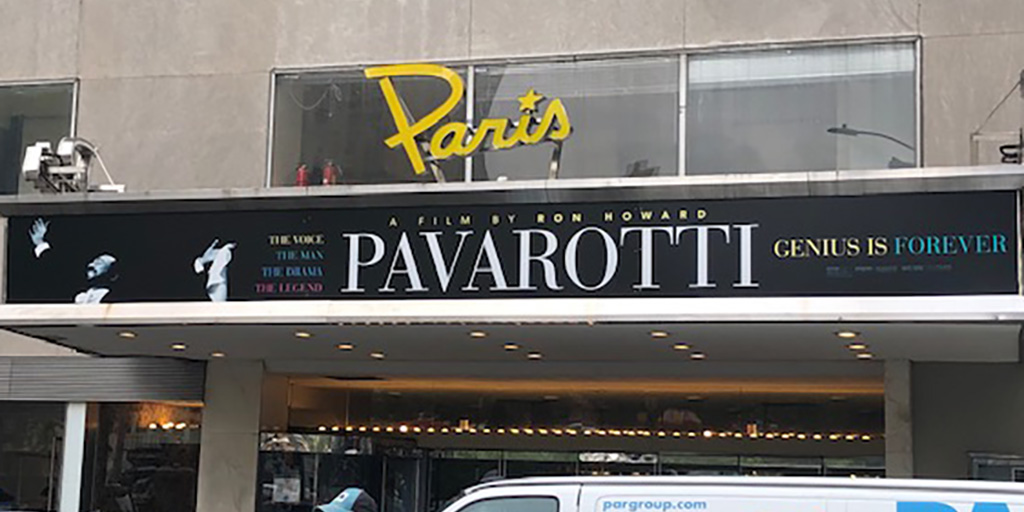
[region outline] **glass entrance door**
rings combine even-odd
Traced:
[[[11,510],[41,512],[54,512],[57,507],[61,454],[63,439],[65,403],[0,402],[0,510]]]

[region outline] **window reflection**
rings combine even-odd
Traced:
[[[377,80],[366,79],[361,69],[350,71],[280,75],[276,78],[273,147],[272,186],[312,186],[338,184],[362,184],[408,182],[431,182],[435,180],[431,171],[416,175],[402,147],[390,148],[383,142],[397,131]],[[449,95],[448,85],[444,81],[429,77],[396,77],[391,79],[412,119],[419,119],[440,105]],[[465,167],[461,158],[438,163],[442,172],[448,181],[464,181]],[[465,120],[465,104],[464,99],[440,122],[435,125],[434,129],[448,122]],[[465,80],[465,69],[453,68]],[[432,135],[433,129],[424,135],[426,141]]]
[[[819,396],[711,396],[665,393],[562,392],[556,389],[533,392],[512,391],[479,393],[466,391],[390,390],[293,386],[293,400],[332,404],[317,410],[296,410],[292,416],[293,425],[314,433],[321,427],[347,426],[440,429],[554,428],[583,430],[598,429],[638,429],[678,431],[726,431],[748,433],[789,432],[854,432],[878,435],[883,429],[883,409],[880,395],[839,397]]]
[[[915,54],[912,43],[845,46],[728,53],[693,56],[689,59],[686,144],[686,174],[699,174],[837,170],[911,167],[916,164]]]
[[[673,475],[797,475],[879,477],[884,476],[884,455],[866,455],[832,457],[784,456],[707,455],[670,451],[634,451],[643,445],[631,444],[633,451],[612,448],[620,441],[606,438],[599,441],[558,438],[546,450],[515,448],[516,442],[502,449],[493,449],[494,441],[468,439],[464,436],[438,438],[380,433],[372,435],[264,433],[261,437],[258,512],[300,512],[329,501],[346,487],[357,487],[364,490],[380,504],[380,512],[440,511],[456,499],[464,488],[495,479],[532,476]]]
[[[480,500],[465,507],[460,512],[558,512],[558,500],[551,497],[514,497],[512,498],[500,498]]]
[[[201,415],[201,407],[153,403],[105,404],[90,404],[87,416],[86,458],[83,479],[82,509],[86,511],[108,512],[191,512],[195,510]]]
[[[34,190],[32,185],[21,180],[21,166],[25,148],[39,141],[49,141],[55,149],[59,139],[70,135],[73,103],[73,84],[54,84],[52,85],[10,86],[0,87],[0,194],[12,194],[28,192]]]
[[[573,129],[561,152],[557,178],[672,176],[677,174],[678,132],[679,62],[677,57],[660,57],[509,65],[480,65],[475,68],[475,119],[492,118],[519,119],[519,97],[532,88],[548,98],[559,98],[565,104]],[[549,142],[533,146],[521,146],[510,150],[486,152],[473,159],[473,180],[547,179],[555,145]]]
[[[62,442],[64,425],[65,403],[0,402],[0,510],[39,511],[54,511],[57,507]]]

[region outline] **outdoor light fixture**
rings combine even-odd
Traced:
[[[868,360],[873,358],[872,354],[867,352],[857,353],[856,356],[857,358],[863,360]]]
[[[350,343],[340,343],[335,347],[339,350],[345,351],[349,351],[354,349],[354,344]]]
[[[506,343],[503,348],[507,351],[514,351],[519,349],[521,347],[517,344],[513,343]]]
[[[847,346],[848,349],[856,351],[863,350],[867,349],[867,345],[864,343],[852,343],[848,345]]]
[[[37,189],[43,192],[59,193],[72,192],[109,192],[124,193],[125,186],[114,182],[103,161],[95,145],[84,139],[71,137],[63,137],[58,141],[56,150],[53,150],[51,143],[46,141],[37,142],[26,149],[22,165],[22,175],[25,180],[34,184]],[[97,163],[104,174],[108,183],[99,185],[90,185],[89,175],[93,162]]]
[[[651,331],[649,335],[653,338],[665,338],[669,336],[669,333],[668,333],[664,331]]]
[[[471,332],[470,331],[469,336],[473,338],[483,338],[487,337],[487,333],[483,331],[476,330]]]
[[[527,358],[531,360],[539,360],[543,358],[543,355],[539,352],[531,352],[527,354]]]
[[[843,339],[853,339],[858,337],[861,333],[854,331],[850,331],[839,331],[835,333],[836,336]]]
[[[862,130],[848,127],[845,123],[838,127],[830,127],[825,131],[830,134],[855,137],[858,136],[869,136],[881,138],[891,141],[912,151],[916,148],[897,138],[887,134],[879,132],[867,130]]]
[[[371,358],[375,359],[380,360],[384,359],[386,357],[384,353],[382,352],[372,352],[369,354]]]
[[[183,351],[187,349],[187,345],[184,343],[179,343],[174,343],[170,345],[170,349],[177,351]]]
[[[684,350],[688,350],[691,348],[689,344],[683,343],[676,343],[673,347],[674,350],[680,350],[680,351]]]
[[[122,331],[118,333],[118,336],[128,339],[133,339],[137,337],[137,333],[130,331]]]
[[[705,354],[701,352],[695,352],[689,357],[694,360],[701,360],[706,359],[706,354]]]
[[[310,338],[313,336],[311,333],[304,331],[297,331],[293,334],[298,338]]]
[[[223,352],[219,351],[215,351],[210,354],[211,357],[216,358],[223,358],[227,355]]]

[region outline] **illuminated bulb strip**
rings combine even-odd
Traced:
[[[623,429],[587,429],[524,427],[492,428],[486,427],[423,427],[400,424],[396,425],[329,426],[321,425],[316,428],[320,432],[338,432],[343,430],[347,433],[381,433],[462,435],[565,436],[657,437],[662,438],[738,439],[820,441],[869,441],[882,439],[883,435],[877,434],[846,432],[818,433],[788,432],[755,432],[747,433],[724,430],[720,431],[708,429],[697,431],[658,431]],[[162,425],[154,423],[148,425],[148,429],[155,430],[161,428],[165,430],[179,428],[177,423],[168,422]]]

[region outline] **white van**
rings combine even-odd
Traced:
[[[1024,512],[1024,484],[995,482],[923,480],[769,477],[541,477],[496,481],[469,488],[442,512],[803,512]]]

